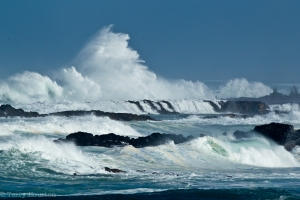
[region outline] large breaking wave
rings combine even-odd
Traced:
[[[83,49],[78,55],[74,61],[74,66],[67,67],[56,73],[59,75],[54,78],[34,72],[27,72],[20,73],[1,81],[0,86],[0,99],[3,102],[20,103],[29,103],[56,100],[89,101],[104,100],[165,99],[210,99],[234,97],[257,97],[269,94],[273,90],[262,83],[250,82],[245,79],[235,79],[222,86],[216,92],[200,81],[174,80],[167,80],[157,75],[146,67],[140,59],[139,54],[128,45],[129,35],[122,33],[113,33],[110,26],[102,29]]]

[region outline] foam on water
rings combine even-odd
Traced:
[[[63,111],[70,110],[99,110],[107,112],[127,113],[142,114],[158,114],[158,111],[161,111],[161,107],[156,103],[158,103],[166,110],[170,112],[178,112],[182,114],[212,114],[216,113],[213,108],[209,103],[202,100],[194,99],[186,99],[182,100],[168,100],[168,101],[174,109],[170,109],[168,105],[163,101],[152,101],[152,102],[156,109],[152,109],[152,108],[148,103],[143,101],[144,100],[137,101],[144,110],[140,110],[136,104],[130,103],[127,101],[106,101],[102,100],[90,102],[73,102],[68,100],[60,101],[53,101],[37,102],[29,104],[11,104],[16,108],[21,108],[27,111],[34,111],[39,113],[44,114]],[[216,106],[220,106],[218,102],[219,101],[215,101]]]
[[[292,124],[294,125],[296,129],[300,127],[300,112],[296,112],[277,114],[274,112],[270,112],[269,114],[263,115],[257,115],[250,117],[245,118],[239,117],[231,118],[233,117],[219,115],[221,116],[210,118],[206,118],[202,116],[204,115],[192,115],[185,117],[187,118],[172,120],[166,120],[166,121],[182,123],[199,123],[205,125],[254,125],[267,124],[272,122],[281,123],[287,123]]]
[[[240,163],[257,166],[266,167],[299,167],[300,164],[291,153],[285,150],[283,146],[280,146],[262,137],[255,137],[253,138],[239,141],[239,142],[231,143],[220,141],[228,153],[229,159]]]
[[[212,106],[207,102],[200,100],[190,100],[187,99],[183,100],[171,100],[169,101],[178,113],[185,113],[192,114],[190,113],[198,114],[202,114],[215,113],[215,112]],[[216,101],[216,105],[220,105],[217,103]]]
[[[119,166],[121,166],[128,169],[128,165],[132,169],[145,169],[174,171],[175,170],[191,170],[204,169],[219,170],[230,169],[235,166],[243,164],[254,166],[267,167],[298,167],[300,166],[292,154],[286,151],[283,147],[270,143],[266,140],[261,138],[255,138],[249,141],[241,141],[239,142],[227,140],[222,140],[208,136],[205,136],[183,144],[175,145],[173,142],[155,147],[148,147],[139,149],[129,146],[109,152],[109,155],[117,158]],[[130,165],[135,162],[134,166]]]
[[[58,173],[71,174],[75,172],[86,173],[95,173],[95,170],[99,170],[103,173],[104,171],[102,166],[93,159],[89,156],[88,156],[76,147],[72,143],[68,144],[57,144],[52,141],[54,140],[41,136],[29,137],[19,136],[15,136],[9,140],[4,141],[6,142],[1,141],[0,149],[5,152],[6,156],[12,156],[5,163],[1,162],[1,165],[5,165],[9,173],[9,167],[14,169],[18,169],[17,171],[29,173],[32,171],[39,171],[39,169],[46,169],[54,171]],[[28,169],[28,164],[31,163],[29,166],[30,169]],[[34,175],[37,173],[33,172],[32,174]]]
[[[71,175],[76,172],[78,175],[105,174],[104,167],[107,166],[122,169],[135,174],[135,170],[169,171],[198,171],[199,169],[208,170],[228,170],[245,164],[247,165],[265,167],[299,167],[299,164],[292,155],[283,148],[270,143],[268,141],[257,138],[251,141],[234,142],[227,140],[222,140],[208,136],[196,139],[176,146],[173,142],[155,147],[148,147],[139,149],[129,146],[118,148],[108,149],[96,147],[88,148],[81,148],[77,147],[72,144],[56,144],[49,138],[42,136],[16,136],[15,136],[0,142],[0,147],[2,160],[0,164],[9,174],[12,169],[19,173],[28,173],[28,170],[33,171],[32,175],[36,175],[47,172],[47,169],[59,173]]]
[[[53,116],[49,117],[37,118],[28,119],[24,118],[15,118],[8,120],[4,119],[0,119],[0,135],[8,135],[25,133],[44,134],[56,135],[57,134],[62,135],[66,135],[75,132],[82,131],[92,133],[98,135],[113,133],[120,135],[137,136],[141,136],[141,134],[136,131],[132,128],[124,123],[112,120],[106,117],[96,117],[92,115],[81,117],[72,117],[70,118]]]
[[[285,104],[279,104],[269,105],[271,111],[275,111],[288,112],[298,112],[300,111],[299,106],[299,104],[293,103],[287,103]]]

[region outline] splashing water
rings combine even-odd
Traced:
[[[86,101],[105,100],[164,99],[209,99],[213,100],[217,96],[221,98],[246,96],[244,97],[257,97],[269,94],[271,90],[269,87],[257,82],[249,82],[245,79],[237,79],[231,80],[224,86],[220,86],[219,91],[214,91],[200,81],[177,80],[167,80],[157,75],[146,67],[140,59],[139,54],[128,45],[129,35],[122,33],[115,33],[111,31],[112,26],[108,26],[99,31],[97,35],[84,47],[75,60],[74,66],[62,69],[56,79],[51,79],[47,76],[34,72],[26,72],[15,75],[0,83],[0,99],[3,102],[18,103],[28,103],[58,100]]]

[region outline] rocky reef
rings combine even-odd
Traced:
[[[7,105],[1,105],[0,108],[0,117],[17,117],[15,116],[22,117],[36,117],[57,116],[63,116],[68,117],[77,116],[94,115],[98,117],[108,117],[113,120],[126,121],[145,121],[150,120],[155,121],[155,119],[147,115],[140,115],[128,113],[121,113],[105,112],[97,110],[87,111],[68,111],[58,112],[47,114],[40,114],[37,112],[27,112],[22,109],[17,109],[11,106],[11,105],[5,104]]]
[[[122,146],[131,145],[137,148],[141,148],[151,146],[156,146],[164,144],[172,140],[175,144],[183,143],[193,139],[193,136],[184,137],[183,135],[179,134],[180,135],[173,134],[153,133],[145,137],[131,138],[127,136],[123,136],[117,135],[113,133],[101,135],[94,135],[90,133],[82,132],[76,132],[66,136],[66,139],[60,139],[53,141],[57,143],[66,142],[72,142],[79,146],[95,146],[106,147],[110,148],[116,146]]]

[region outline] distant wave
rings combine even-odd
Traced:
[[[146,67],[140,59],[139,54],[128,45],[129,35],[122,33],[113,33],[110,25],[99,31],[96,35],[83,49],[76,58],[74,66],[67,67],[58,72],[56,77],[52,79],[48,76],[33,72],[26,71],[15,75],[0,82],[0,99],[2,102],[21,103],[30,103],[57,100],[87,101],[106,100],[126,100],[149,99],[210,99],[236,97],[257,97],[266,95],[272,92],[271,88],[259,82],[250,82],[243,78],[231,80],[216,91],[211,89],[206,85],[199,81],[177,80],[168,80],[157,75]]]

